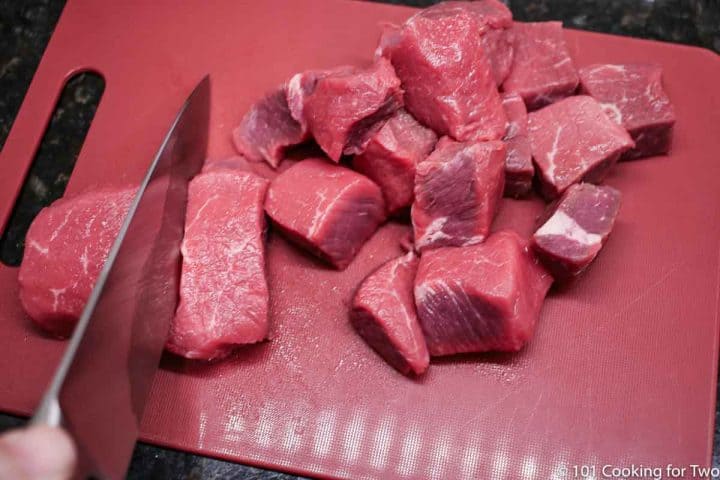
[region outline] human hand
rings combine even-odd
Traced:
[[[32,426],[25,428],[19,428],[0,435],[0,480],[67,480],[72,477],[77,459],[76,449],[69,435],[62,429],[44,426]]]

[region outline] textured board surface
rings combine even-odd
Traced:
[[[576,285],[549,294],[533,343],[518,355],[473,355],[435,362],[421,381],[408,380],[383,363],[350,329],[346,305],[356,284],[378,264],[400,252],[397,242],[407,228],[396,224],[381,229],[344,273],[328,270],[272,234],[269,245],[272,324],[271,341],[242,350],[229,361],[205,366],[167,356],[157,374],[142,427],[143,440],[222,458],[321,476],[349,478],[562,478],[563,469],[576,464],[702,465],[710,461],[717,361],[720,254],[720,136],[720,62],[715,54],[694,48],[568,30],[567,38],[576,63],[651,61],[664,66],[666,88],[675,105],[678,119],[672,155],[620,164],[606,182],[623,191],[623,206],[614,232],[596,262]],[[213,83],[211,155],[218,158],[231,153],[230,133],[252,101],[298,70],[370,61],[382,21],[400,21],[412,13],[410,9],[376,4],[326,0],[101,2],[70,0],[63,14],[0,158],[0,224],[5,222],[63,81],[78,70],[94,69],[106,77],[106,89],[67,190],[139,181],[183,97],[204,73],[211,72]],[[27,415],[35,406],[65,345],[34,330],[17,300],[17,269],[0,266],[0,410]],[[495,226],[511,226],[527,235],[543,203],[506,201]]]

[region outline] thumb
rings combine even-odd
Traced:
[[[14,430],[0,436],[0,480],[66,480],[71,478],[74,472],[77,456],[74,445],[69,435],[62,429],[44,426],[34,426],[30,427]]]

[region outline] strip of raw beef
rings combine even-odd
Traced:
[[[504,195],[517,198],[528,194],[531,190],[534,173],[530,143],[527,126],[527,111],[523,100],[519,95],[511,93],[503,94],[503,104],[508,120],[508,128],[504,140],[507,150],[505,165],[505,184]]]
[[[362,154],[355,156],[352,162],[353,168],[367,176],[380,186],[383,193],[388,214],[392,215],[411,205],[413,198],[413,194],[416,164],[425,159],[431,152],[437,141],[437,137],[433,131],[421,125],[408,113],[404,110],[399,110],[370,140]]]
[[[365,242],[385,219],[385,206],[380,188],[365,176],[344,167],[332,164],[325,159],[307,159],[296,164],[281,174],[272,182],[267,195],[265,206],[266,212],[284,235],[290,240],[339,269],[343,269],[349,264]]]
[[[542,192],[548,198],[555,198],[564,192],[570,185],[583,181],[594,183],[600,183],[622,154],[632,148],[634,144],[628,133],[605,114],[601,105],[591,97],[582,95],[567,98],[528,115],[528,128],[533,158],[538,169]]]
[[[573,94],[579,82],[578,75],[566,45],[561,22],[549,22],[527,23],[516,22],[512,28],[514,35],[514,53],[513,64],[509,75],[503,83],[503,91],[519,94],[524,100],[529,110],[533,110]]]
[[[25,310],[32,320],[46,331],[56,336],[65,337],[70,335],[85,305],[115,239],[124,220],[135,193],[135,189],[101,189],[58,200],[37,215],[26,235],[24,254],[19,273],[20,299]]]
[[[332,160],[338,162],[342,154],[356,154],[361,153],[370,139],[402,105],[402,93],[400,82],[388,60],[380,58],[369,68],[352,71],[341,69],[315,79],[313,89],[309,85],[299,86],[301,93],[297,98],[292,100],[294,110],[300,109],[300,113],[318,144]],[[302,84],[302,78],[298,81]]]
[[[189,184],[185,231],[181,252],[183,257],[179,305],[171,327],[166,349],[187,358],[208,360],[220,358],[229,354],[235,346],[257,342],[266,338],[268,331],[268,288],[265,276],[264,232],[265,222],[263,207],[268,181],[248,172],[224,170],[199,174]]]
[[[502,196],[504,184],[505,146],[501,141],[460,143],[443,136],[432,154],[417,166],[415,189],[415,200],[410,211],[415,235],[415,247],[419,252],[429,248],[470,245],[482,242],[488,234]]]
[[[619,191],[611,187],[581,183],[570,187],[556,204],[550,207],[545,220],[534,234],[531,244],[537,255],[556,278],[566,278],[575,276],[585,270],[598,254],[611,232],[620,207],[621,196]]]
[[[307,139],[307,134],[304,128],[291,115],[286,96],[286,86],[278,88],[253,105],[243,118],[233,133],[233,139],[236,149],[249,160],[257,162],[264,160],[273,167],[277,167],[281,161],[286,148],[296,145]]]
[[[670,149],[675,118],[674,110],[662,85],[662,68],[656,65],[638,64],[615,65],[603,64],[589,66],[580,70],[581,90],[585,93],[592,96],[602,104],[609,117],[627,129],[635,143],[635,148],[625,153],[623,158],[627,159],[666,154]]]
[[[477,17],[458,1],[451,4],[439,4],[419,12],[408,20],[402,27],[387,27],[380,41],[378,53],[390,59],[405,89],[405,107],[420,122],[442,135],[449,135],[458,141],[500,139],[505,132],[506,118],[491,70],[490,61],[481,43],[482,26],[477,22]]]
[[[523,240],[515,232],[501,231],[493,234],[482,244],[457,248],[440,248],[423,253],[415,280],[415,296],[417,311],[430,354],[438,356],[469,352],[502,351],[519,351],[531,337],[545,296],[553,279],[530,255]]]
[[[413,287],[419,259],[412,251],[403,256],[389,261],[365,278],[355,294],[350,315],[351,321],[357,331],[373,349],[391,365],[405,375],[412,373],[420,375],[428,368],[429,355],[416,313],[413,295]]]

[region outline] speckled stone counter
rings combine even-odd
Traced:
[[[532,21],[559,19],[568,27],[696,45],[720,51],[720,2],[716,0],[511,0],[507,1],[517,20]],[[85,130],[92,118],[93,110],[82,107],[101,96],[101,83],[79,79],[67,89],[59,103],[59,108],[51,124],[63,117],[64,121],[51,130],[46,147],[40,151],[36,163],[21,194],[23,207],[15,212],[11,221],[15,226],[5,232],[0,240],[0,257],[5,263],[18,264],[25,230],[42,205],[61,195],[68,179],[67,166],[73,164],[82,140],[69,144],[65,139]],[[64,5],[64,0],[0,0],[0,148],[4,143],[38,63]],[[138,443],[128,475],[129,479],[293,479],[298,477],[244,466]],[[14,417],[0,414],[0,430],[21,425],[24,421]],[[436,2],[430,0],[384,0],[388,3],[425,6]],[[712,465],[720,466],[720,449],[715,445]],[[716,438],[718,438],[718,420],[720,416],[716,413]]]

